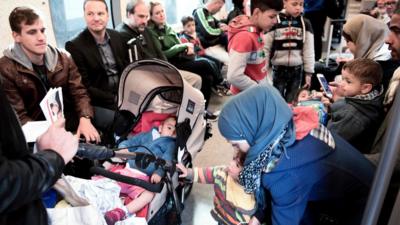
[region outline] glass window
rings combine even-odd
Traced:
[[[203,5],[205,1],[203,0],[164,0],[167,18],[167,23],[175,27],[176,26],[181,26],[181,18],[184,16],[192,15],[194,10]],[[226,0],[225,3],[225,8],[228,13],[233,7],[232,4],[232,0]]]
[[[86,24],[83,17],[83,4],[84,0],[58,0],[56,1],[49,1],[52,22],[56,40],[58,48],[64,48],[66,41],[70,40],[74,36],[79,32],[86,27]],[[110,3],[111,0],[105,0],[108,6],[108,10],[110,14],[109,21],[107,27],[113,28],[111,4]]]
[[[192,12],[201,5],[202,0],[183,0],[185,1],[179,0],[165,0],[165,6],[167,17],[167,23],[171,25],[181,25],[181,18],[184,16],[192,15]]]

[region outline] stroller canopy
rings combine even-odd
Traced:
[[[182,100],[183,95],[184,83],[179,72],[176,68],[165,62],[158,60],[142,60],[129,65],[124,71],[120,79],[118,98],[118,106],[119,110],[127,110],[131,112],[136,116],[142,113],[150,104],[154,97],[159,96],[164,101],[180,105]]]

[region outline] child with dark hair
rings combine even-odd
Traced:
[[[123,149],[119,151],[120,153],[139,152],[152,154],[165,160],[171,161],[175,155],[176,143],[175,139],[176,135],[176,117],[169,117],[161,123],[161,125],[157,128],[155,127],[151,130],[132,137],[120,143],[118,147]],[[125,219],[127,214],[135,214],[139,217],[146,217],[148,208],[148,205],[152,200],[155,194],[138,186],[119,183],[121,187],[121,194],[126,196],[125,201],[126,209],[116,208],[105,213],[105,218],[108,225],[112,225],[121,220]],[[159,183],[166,172],[162,169],[156,167],[155,163],[150,163],[147,168],[138,168],[136,165],[134,160],[128,160],[129,165],[125,168],[117,168],[113,169],[113,172],[143,180],[153,183]]]
[[[314,72],[314,63],[315,65],[314,52],[313,33],[310,21],[302,16],[304,4],[304,0],[284,0],[284,10],[278,14],[278,24],[265,35],[265,44],[264,48],[267,60],[271,59],[271,64],[273,71],[273,85],[276,87],[287,102],[292,102],[296,93],[301,86],[301,83],[303,79],[303,71],[305,74],[305,83],[303,87],[309,88],[311,85],[311,77]]]
[[[246,154],[238,151],[230,162],[228,166],[221,166],[200,168],[196,167],[192,169],[190,168],[186,168],[181,164],[176,165],[178,169],[183,173],[178,176],[195,182],[209,184],[214,184],[214,189],[215,193],[214,200],[214,209],[211,210],[211,214],[218,224],[248,224],[251,218],[257,209],[254,195],[246,193],[243,187],[239,183],[239,174],[242,170],[246,156]]]
[[[227,75],[228,82],[231,82],[231,90],[233,94],[236,94],[265,81],[266,76],[267,76],[266,63],[267,58],[264,52],[264,42],[262,38],[264,32],[269,31],[277,22],[276,17],[279,11],[283,8],[283,4],[282,0],[251,0],[251,16],[241,15],[236,17],[229,23],[228,36],[229,42],[228,46],[229,56],[229,61]]]
[[[216,93],[221,96],[228,94],[229,89],[229,85],[225,79],[224,81],[221,71],[223,63],[217,59],[212,57],[205,54],[205,50],[201,44],[200,40],[197,36],[195,28],[195,19],[191,16],[184,16],[181,20],[183,28],[183,32],[179,33],[179,37],[182,43],[192,43],[194,47],[194,51],[196,56],[195,60],[204,60],[208,62],[213,69],[214,85]]]
[[[381,84],[382,76],[382,70],[379,64],[371,59],[361,58],[347,62],[343,67],[342,72],[342,80],[337,87],[333,87],[334,96],[332,105],[329,99],[323,97],[323,102],[330,108],[330,118],[327,127],[340,135],[360,151],[364,153],[370,152],[370,148],[383,117],[383,88]]]
[[[306,88],[300,88],[296,94],[294,99],[292,103],[293,107],[309,107],[313,109],[317,112],[319,120],[320,123],[326,125],[328,117],[327,111],[324,105],[321,101],[320,96],[319,98],[315,92],[311,92]],[[320,95],[322,96],[322,92]]]

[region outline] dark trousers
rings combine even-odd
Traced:
[[[278,90],[288,103],[292,102],[301,86],[303,70],[303,66],[286,67],[288,66],[273,66],[273,84]]]
[[[213,73],[213,69],[209,63],[205,60],[171,60],[170,62],[179,69],[189,71],[198,74],[202,79],[202,84],[201,91],[203,94],[206,101],[205,105],[207,109],[207,107],[209,103],[211,95],[211,88],[214,82]]]
[[[305,13],[305,18],[307,18],[310,22],[312,26],[314,37],[314,41],[315,59],[316,61],[320,59],[321,58],[322,48],[322,37],[324,33],[324,26],[326,21],[327,15],[327,14],[324,9],[320,11],[316,11],[310,12]]]

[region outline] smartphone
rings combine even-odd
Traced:
[[[317,74],[317,77],[322,88],[325,94],[328,98],[332,98],[333,96],[333,94],[326,79],[323,74]]]

